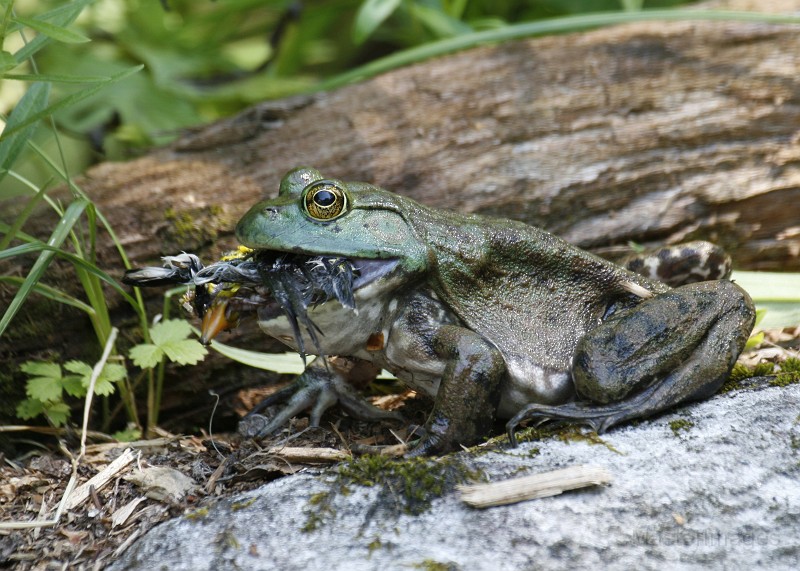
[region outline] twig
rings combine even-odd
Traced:
[[[93,485],[96,490],[100,490],[112,480],[116,475],[133,462],[136,457],[132,449],[126,449],[121,455],[89,480],[74,490],[74,493],[69,496],[66,505],[66,509],[72,509],[76,507],[88,498],[90,494],[90,489]]]
[[[280,447],[278,448],[270,448],[265,452],[270,455],[276,456],[289,462],[306,463],[331,463],[349,460],[352,456],[346,452],[337,449],[321,447],[317,448],[289,447]]]
[[[99,361],[94,365],[85,400],[81,439],[81,450],[80,457],[85,456],[87,430],[89,418],[91,410],[91,404],[96,382],[101,374],[113,347],[119,330],[113,326],[105,345],[103,353]]]
[[[604,468],[599,466],[585,465],[578,465],[567,468],[503,481],[494,483],[459,486],[462,501],[473,507],[484,508],[515,503],[527,500],[557,495],[565,491],[591,486],[611,483],[611,474]]]

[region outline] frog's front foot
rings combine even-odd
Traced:
[[[530,404],[507,423],[510,440],[515,444],[514,429],[524,420],[561,420],[587,424],[600,433],[623,421],[650,416],[680,403],[707,397],[717,391],[729,374],[754,325],[755,313],[753,304],[746,292],[730,281],[722,280],[687,285],[650,298],[631,308],[620,311],[581,338],[574,355],[572,372],[578,401],[557,406]]]
[[[286,424],[293,417],[307,409],[311,409],[309,423],[311,427],[318,427],[322,416],[326,410],[337,404],[351,416],[364,420],[399,420],[403,417],[397,412],[384,411],[372,405],[364,399],[345,377],[326,365],[323,358],[316,358],[295,381],[262,401],[239,423],[238,432],[246,438],[261,438],[276,431]],[[284,404],[283,408],[274,416],[269,418],[259,413],[267,408],[279,404]]]

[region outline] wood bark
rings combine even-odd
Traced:
[[[298,164],[316,166],[328,177],[368,181],[434,206],[519,219],[546,228],[578,245],[612,257],[627,252],[629,240],[644,244],[673,243],[702,237],[720,243],[732,253],[736,267],[765,270],[800,270],[800,36],[797,26],[726,22],[649,22],[481,47],[407,67],[333,92],[258,105],[237,116],[184,135],[172,145],[127,163],[103,163],[89,170],[81,184],[111,222],[130,258],[138,265],[159,264],[159,256],[189,250],[208,260],[236,243],[231,231],[238,217],[258,199],[276,194],[281,174]],[[80,341],[91,335],[82,315],[32,299],[1,344],[0,359],[17,362],[51,349],[68,358],[87,350]],[[222,374],[238,387],[242,372],[215,361],[210,366],[193,368],[187,390],[220,385]],[[728,8],[799,12],[800,0],[783,0],[769,3],[732,0],[717,5]],[[98,244],[100,264],[113,275],[121,275],[123,268],[110,240],[103,234]],[[42,213],[25,230],[45,237],[49,233],[52,218]],[[264,339],[250,326],[237,333],[242,342],[264,346]],[[132,324],[131,313],[118,301],[113,301],[117,323]],[[49,280],[62,286],[71,280],[68,268],[54,268]],[[45,332],[26,326],[45,317],[50,325]],[[6,306],[14,290],[3,290],[0,305]],[[24,272],[24,263],[9,271]]]

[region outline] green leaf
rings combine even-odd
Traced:
[[[31,398],[37,399],[43,402],[57,401],[62,398],[63,388],[60,375],[58,378],[50,377],[37,377],[29,379],[26,386],[26,394]]]
[[[189,323],[184,320],[176,319],[164,320],[158,323],[150,329],[151,339],[155,345],[161,346],[170,342],[183,340],[187,338],[191,335],[191,327]]]
[[[142,368],[153,368],[157,366],[164,354],[164,352],[157,346],[153,344],[140,344],[131,348],[129,352],[129,356],[136,365]]]
[[[117,440],[121,442],[132,442],[141,439],[142,435],[141,430],[134,428],[129,428],[124,430],[113,433],[112,436]]]
[[[87,377],[91,376],[92,372],[92,367],[86,363],[82,361],[74,360],[70,360],[63,364],[64,369],[70,372],[83,376]]]
[[[57,427],[64,425],[69,417],[70,410],[67,404],[61,402],[55,403],[51,406],[46,406],[44,412],[46,416],[53,425]]]
[[[5,140],[12,135],[23,128],[61,109],[72,105],[93,95],[105,87],[122,80],[139,71],[145,66],[139,65],[127,69],[113,75],[106,80],[72,94],[62,99],[42,110],[29,116],[23,121],[16,125],[12,128],[7,126],[0,136],[0,141]]]
[[[39,114],[47,106],[50,90],[50,83],[37,83],[31,84],[10,115],[5,130],[14,129],[21,125],[28,125],[19,129],[16,134],[0,141],[0,182],[5,176],[6,171],[10,170],[13,164],[25,146],[26,142],[32,137],[38,126],[33,122],[28,122],[29,117]]]
[[[26,420],[36,417],[44,412],[44,404],[39,399],[25,399],[19,403],[16,409],[16,415],[20,418]]]
[[[39,361],[27,361],[20,366],[20,370],[30,376],[36,376],[57,378],[61,378],[62,374],[60,365],[56,363]]]
[[[141,344],[132,348],[129,355],[136,365],[145,368],[151,368],[156,366],[164,356],[172,361],[182,365],[195,364],[203,359],[208,352],[199,342],[193,339],[187,339],[192,332],[191,324],[179,318],[161,321],[150,329],[151,344]]]
[[[127,372],[124,366],[113,363],[107,363],[104,367],[95,385],[94,392],[99,395],[106,396],[112,394],[115,390],[114,383],[126,378]],[[84,385],[88,388],[90,377],[84,377]]]
[[[642,10],[643,6],[643,0],[620,0],[622,6],[625,11],[638,11]]]
[[[101,372],[101,377],[110,382],[117,382],[123,380],[127,375],[127,369],[123,365],[114,363],[107,363],[104,368],[102,374]]]
[[[764,341],[765,334],[762,330],[756,334],[750,336],[747,341],[745,346],[745,350],[751,349],[759,345]]]
[[[766,272],[737,271],[732,274],[731,279],[747,291],[758,309],[757,313],[758,327],[765,329],[787,327],[796,327],[800,322],[800,273]]]
[[[55,40],[65,43],[85,43],[90,41],[90,39],[78,33],[40,19],[17,17],[12,20],[19,24],[30,28]]]
[[[83,377],[75,375],[71,375],[63,378],[62,381],[62,385],[64,389],[70,396],[77,397],[84,397],[87,392],[83,382]]]
[[[193,364],[203,360],[207,352],[206,348],[202,346],[199,342],[193,339],[186,339],[179,341],[171,341],[161,346],[167,357],[172,361],[182,365]]]
[[[114,393],[115,387],[113,383],[106,379],[99,378],[95,384],[94,391],[95,394],[103,396],[107,396]]]
[[[0,51],[0,76],[4,76],[5,72],[18,66],[19,64],[11,53],[4,50]],[[7,78],[7,75],[2,78]]]
[[[353,39],[356,44],[363,43],[399,6],[402,0],[365,0],[361,5],[356,15],[353,31]]]

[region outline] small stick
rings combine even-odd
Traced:
[[[75,508],[88,498],[92,487],[96,490],[100,490],[106,485],[120,472],[133,462],[135,458],[134,452],[130,449],[126,449],[121,455],[88,481],[75,489],[66,502],[66,510]]]
[[[276,447],[266,451],[267,454],[279,457],[289,462],[306,463],[333,463],[348,460],[352,457],[349,453],[339,450],[331,448]]]
[[[493,483],[459,486],[462,501],[473,507],[482,508],[511,504],[527,500],[557,495],[565,491],[596,485],[610,484],[612,477],[604,467],[588,465],[578,465],[567,468]]]

